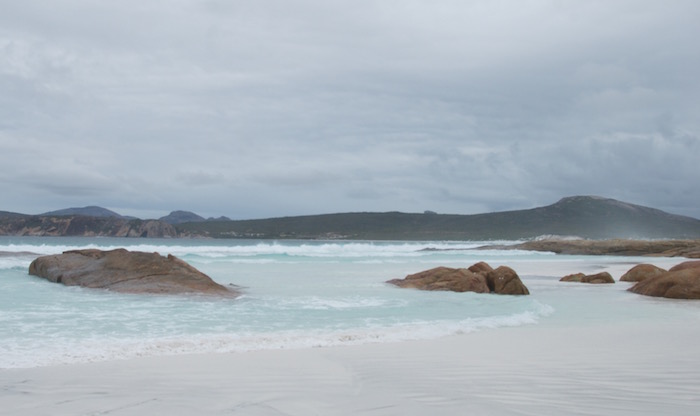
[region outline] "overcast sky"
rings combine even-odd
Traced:
[[[186,0],[54,1],[0,0],[0,210],[35,214],[59,208],[98,205],[126,214],[155,219],[177,209],[237,219],[353,211],[394,211],[468,214],[545,206],[569,195],[599,195],[700,218],[700,1],[620,1],[478,1]]]

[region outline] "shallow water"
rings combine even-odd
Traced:
[[[625,291],[629,284],[595,286],[557,282],[560,277],[568,273],[608,270],[617,278],[634,264],[651,260],[646,258],[565,256],[532,252],[475,250],[482,242],[385,242],[115,239],[0,237],[0,364],[0,368],[30,367],[180,353],[245,351],[263,349],[293,348],[428,339],[492,328],[532,325],[593,325],[613,319],[640,322],[659,319],[700,320],[700,307],[696,303],[645,298]],[[27,274],[29,263],[38,256],[87,247],[109,249],[118,247],[178,256],[223,284],[241,285],[244,295],[237,299],[128,295],[54,284]],[[514,267],[532,293],[522,297],[467,293],[427,292],[399,289],[383,282],[437,266],[467,267],[479,261]],[[682,260],[654,258],[652,262],[666,268]]]

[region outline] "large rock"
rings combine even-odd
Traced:
[[[654,265],[650,264],[639,264],[628,270],[625,274],[621,276],[620,281],[637,282],[645,280],[649,278],[654,277],[667,272],[667,271]]]
[[[587,275],[580,273],[565,276],[559,280],[565,282],[575,282],[597,284],[604,284],[615,283],[613,277],[607,272],[602,272],[595,274],[591,275]]]
[[[700,268],[695,267],[674,271],[670,271],[657,276],[642,281],[629,288],[629,291],[643,295],[658,297],[662,297],[680,299],[700,299]]]
[[[393,279],[386,282],[404,288],[412,288],[431,291],[442,290],[460,292],[494,293],[503,294],[526,295],[530,293],[514,270],[506,266],[502,266],[494,270],[486,263],[481,262],[474,265],[468,269],[458,268],[438,267],[407,276],[403,279]]]
[[[215,282],[210,278],[185,262],[171,255],[164,257],[157,253],[131,252],[124,249],[105,251],[94,249],[67,251],[59,255],[42,256],[34,260],[29,267],[29,274],[45,278],[50,281],[70,286],[78,286],[107,289],[117,292],[132,293],[167,294],[183,294],[196,293],[232,297],[237,295],[236,291],[227,288]]]
[[[432,269],[409,275],[402,279],[394,279],[386,282],[404,288],[413,288],[422,290],[437,291],[442,290],[446,291],[465,292],[489,293],[490,291],[484,276],[480,274],[472,272],[464,268],[458,268],[438,267]]]

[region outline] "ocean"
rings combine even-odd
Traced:
[[[430,339],[506,327],[543,325],[554,327],[601,324],[612,320],[640,324],[654,320],[674,319],[700,324],[700,306],[697,302],[647,298],[627,292],[628,283],[620,282],[613,285],[590,285],[558,282],[559,278],[569,273],[609,271],[616,278],[637,263],[650,262],[667,268],[683,259],[606,256],[570,256],[536,252],[504,250],[477,250],[486,242],[421,242],[153,239],[0,237],[0,368],[26,368],[165,355],[239,352],[268,349],[306,348]],[[178,256],[223,285],[239,285],[244,295],[232,300],[192,296],[161,296],[118,294],[109,291],[63,286],[27,274],[29,263],[38,256],[82,248],[119,248]],[[514,268],[531,292],[530,296],[418,291],[393,287],[384,281],[438,266],[465,267],[483,260],[495,267],[505,265]]]

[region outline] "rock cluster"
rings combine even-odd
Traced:
[[[614,278],[607,272],[602,272],[595,274],[590,275],[586,275],[583,273],[578,273],[565,276],[560,279],[560,281],[565,282],[575,282],[597,284],[606,284],[615,283]]]
[[[650,268],[651,272],[647,275],[642,275],[638,277],[638,283],[627,290],[638,294],[657,297],[662,297],[680,299],[700,299],[700,261],[687,261],[671,268],[669,271],[660,273]]]
[[[209,277],[183,261],[171,255],[164,257],[157,253],[133,252],[122,249],[104,251],[93,249],[68,251],[58,255],[43,256],[34,260],[29,267],[29,274],[45,278],[50,281],[70,286],[78,286],[107,289],[117,292],[130,293],[165,294],[189,294],[194,293],[232,297],[238,293],[215,282]]]
[[[519,295],[528,295],[529,291],[514,270],[506,266],[501,266],[495,269],[486,263],[480,262],[468,268],[459,268],[439,267],[406,276],[404,279],[393,279],[386,282],[404,288],[413,288],[422,290],[488,293]]]

